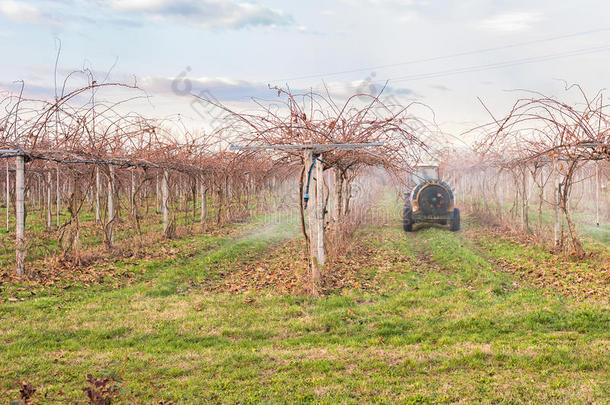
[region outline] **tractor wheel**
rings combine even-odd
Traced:
[[[405,207],[404,211],[403,212],[403,230],[406,232],[412,232],[413,223],[412,218],[412,211],[410,207]]]
[[[454,208],[453,217],[451,220],[449,230],[453,232],[458,231],[460,228],[460,212],[458,208]]]

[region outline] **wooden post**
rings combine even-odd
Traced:
[[[163,229],[166,236],[169,228],[169,222],[168,201],[169,197],[168,182],[169,181],[168,176],[168,171],[164,170],[163,172],[161,188],[162,197],[161,200],[161,208],[163,216]]]
[[[484,168],[483,170],[479,172],[478,176],[480,180],[481,194],[481,198],[483,203],[483,207],[487,213],[488,211],[489,213],[488,201],[487,203],[486,192],[486,173]]]
[[[324,225],[324,209],[325,211],[324,202],[325,202],[324,195],[324,188],[323,165],[319,159],[315,165],[316,184],[315,207],[316,233],[317,241],[316,245],[317,249],[316,258],[320,267],[324,267],[325,262]]]
[[[194,218],[196,217],[197,201],[197,180],[196,176],[191,178],[192,184],[191,182],[192,202],[192,220],[194,224]]]
[[[335,224],[337,225],[341,219],[342,214],[343,200],[343,178],[341,172],[338,168],[335,168],[335,196],[336,194],[335,201],[335,208],[334,212],[335,220]]]
[[[337,183],[336,178],[337,168],[330,169],[329,181],[330,179],[329,186],[329,191],[330,195],[329,200],[329,211],[331,215],[330,221],[333,227],[336,225],[338,220],[337,209]]]
[[[68,204],[66,205],[70,206],[73,197],[72,196],[74,189],[75,178],[73,169],[70,172],[70,176],[67,182],[67,188]]]
[[[6,191],[6,187],[3,187],[1,188],[2,190],[3,195]],[[4,195],[3,197],[2,195],[2,200],[4,201],[6,200]]]
[[[250,186],[251,182],[249,173],[247,173],[246,176],[246,183],[243,191],[245,192],[245,200],[244,204],[246,213],[246,215],[250,215]]]
[[[95,223],[99,224],[101,220],[100,213],[100,193],[101,183],[99,166],[96,165],[96,192],[95,199],[96,197],[95,218]]]
[[[554,156],[553,161],[553,189],[554,213],[554,247],[558,248],[560,243],[559,236],[560,233],[559,228],[560,227],[559,220],[559,184],[557,162],[557,160]]]
[[[500,220],[502,220],[503,212],[503,188],[504,186],[500,174],[498,174],[498,201],[499,213],[498,213]]]
[[[206,187],[204,182],[202,178],[201,181],[200,189],[201,195],[201,207],[200,218],[200,222],[202,226],[205,226],[207,202],[206,199]]]
[[[595,162],[595,187],[596,209],[596,226],[599,227],[600,225],[600,173],[599,162]]]
[[[61,204],[61,196],[60,183],[60,179],[59,164],[56,169],[56,224],[59,229],[60,224]]]
[[[107,216],[108,226],[107,224],[108,242],[111,247],[114,242],[114,234],[113,232],[115,216],[114,204],[115,186],[115,179],[114,166],[110,164],[109,169],[109,174],[107,194]]]
[[[37,175],[37,200],[37,209],[41,211],[42,211],[42,203],[41,205],[42,197],[42,191],[40,175]]]
[[[156,208],[156,213],[158,214],[160,210],[160,201],[159,182],[159,178],[158,173],[155,177],[155,188]]]
[[[135,177],[134,170],[132,167],[131,174],[131,182],[130,197],[130,201],[131,213],[132,217],[135,217],[136,212],[135,201]]]
[[[9,220],[10,214],[9,216],[10,210],[10,181],[9,162],[7,158],[6,163],[6,232],[9,233],[10,227]]]
[[[314,178],[311,178],[309,187],[308,216],[309,252],[310,258],[309,258],[311,273],[311,289],[312,295],[318,295],[320,287],[320,270],[319,263],[317,259],[318,248],[317,246],[318,240],[316,233],[318,229],[316,225],[317,205],[316,207],[317,196],[317,187],[312,184]],[[313,148],[306,148],[304,151],[305,175],[308,176],[313,160]],[[313,177],[314,171],[312,170],[311,176]],[[307,183],[307,178],[306,176],[305,183]]]
[[[522,231],[526,232],[528,229],[528,207],[527,184],[527,169],[523,167],[522,184],[522,202],[521,219]]]
[[[25,275],[25,259],[26,255],[25,242],[25,200],[24,196],[25,186],[25,157],[21,155],[16,157],[16,180],[15,184],[16,214],[16,273],[19,278]]]
[[[51,230],[52,224],[52,176],[51,171],[47,172],[47,228]]]

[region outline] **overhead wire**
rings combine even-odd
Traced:
[[[285,82],[290,82],[307,79],[318,78],[323,78],[361,72],[368,72],[383,69],[402,66],[454,58],[509,49],[554,41],[597,33],[610,31],[610,27],[584,31],[552,37],[509,44],[495,47],[484,48],[445,55],[431,57],[396,63],[371,66],[363,68],[347,69],[347,70],[324,73],[319,73],[288,78],[267,81],[270,83]]]

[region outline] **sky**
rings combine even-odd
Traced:
[[[495,115],[502,116],[526,89],[560,97],[572,97],[564,93],[564,82],[581,84],[591,94],[605,88],[610,70],[610,2],[583,0],[542,1],[532,0],[331,0],[291,1],[271,0],[247,1],[235,0],[85,0],[33,1],[0,0],[0,89],[18,91],[18,80],[25,81],[25,93],[33,97],[53,99],[56,90],[54,68],[59,42],[61,50],[57,73],[59,88],[70,71],[90,68],[97,81],[136,83],[147,97],[129,107],[154,118],[178,114],[191,125],[207,127],[216,115],[189,93],[209,95],[237,110],[254,110],[253,97],[271,99],[278,93],[268,89],[269,85],[301,90],[328,88],[338,99],[360,91],[376,92],[386,84],[384,95],[404,103],[418,101],[431,107],[436,121],[444,132],[459,136],[472,127],[492,120],[482,103]],[[88,79],[76,73],[65,82],[68,89],[79,87]]]

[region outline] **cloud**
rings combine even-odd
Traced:
[[[43,99],[50,100],[54,98],[55,92],[54,88],[50,86],[42,84],[31,84],[28,82],[26,82],[23,90],[25,96],[38,99]],[[0,81],[0,91],[3,91],[9,94],[18,95],[21,89],[21,82],[8,82]]]
[[[58,0],[54,2],[42,2],[37,5],[25,1],[9,0],[0,0],[0,15],[17,22],[32,23],[45,23],[59,27],[69,23],[74,24],[82,23],[91,24],[107,23],[127,27],[136,27],[151,23],[167,22],[190,25],[205,30],[227,30],[251,27],[274,27],[294,24],[293,18],[282,11],[243,0],[110,0],[106,1],[96,0]]]
[[[417,98],[422,97],[413,90],[414,89],[399,87],[395,87],[382,81],[375,81],[373,80],[375,76],[363,80],[347,81],[332,81],[327,83],[325,88],[320,87],[317,91],[323,92],[327,89],[332,96],[340,99],[344,99],[352,96],[356,94],[360,94],[376,96],[383,90],[380,98],[385,99],[396,96],[401,97],[405,97],[407,96]]]
[[[207,77],[195,78],[187,77],[183,72],[183,75],[173,78],[151,76],[138,79],[138,85],[147,92],[153,95],[158,94],[172,94],[176,96],[185,96],[200,95],[203,97],[209,97],[210,95],[220,101],[248,101],[251,97],[260,98],[271,98],[278,93],[268,89],[267,84],[256,82],[223,78],[213,78]]]
[[[0,3],[0,14],[11,20],[19,22],[39,22],[42,18],[42,14],[38,8],[30,4],[25,4],[25,2],[17,2],[13,0],[2,0]]]
[[[177,77],[169,77],[149,76],[138,79],[138,86],[151,95],[167,95],[192,97],[192,95],[202,95],[202,97],[212,97],[222,102],[243,102],[254,98],[271,100],[277,98],[277,91],[270,89],[267,83],[237,79],[210,77],[193,78],[188,76],[190,69],[188,68]],[[366,80],[357,81],[339,81],[327,83],[327,88],[332,96],[341,99],[352,96],[357,93],[376,95],[382,90],[383,83],[379,84]],[[383,97],[396,96],[422,97],[411,89],[386,86],[383,93]],[[310,89],[292,88],[293,94],[306,93]],[[318,88],[321,93],[324,89]]]
[[[117,12],[135,16],[143,16],[156,21],[165,21],[184,22],[198,27],[205,30],[236,29],[258,26],[270,26],[287,25],[293,22],[292,18],[281,11],[252,3],[244,2],[236,2],[231,0],[110,0],[110,7]]]
[[[479,28],[486,31],[497,32],[512,32],[525,31],[531,28],[536,23],[542,20],[541,14],[537,12],[510,12],[496,15],[482,21],[478,25]]]

